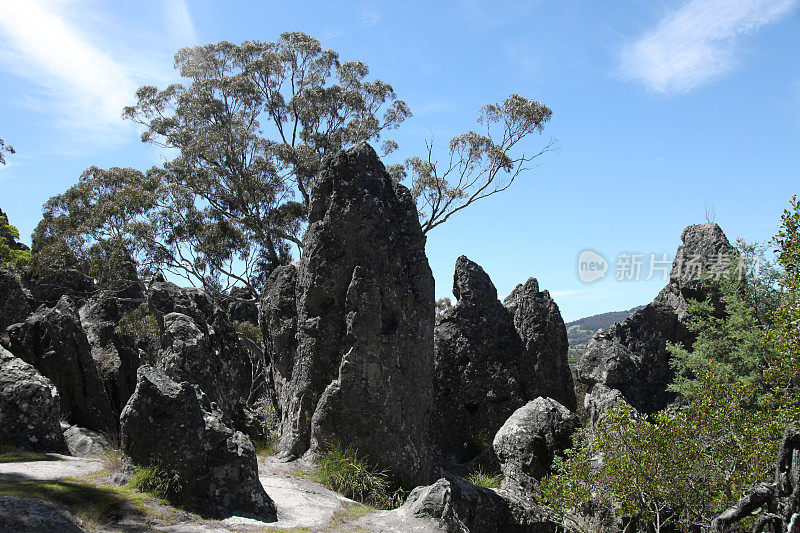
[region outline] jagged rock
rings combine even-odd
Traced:
[[[259,315],[258,308],[256,302],[256,298],[248,288],[240,287],[234,287],[230,292],[230,296],[236,300],[229,303],[227,311],[229,319],[234,322],[246,322],[254,325],[258,325]]]
[[[529,278],[524,285],[518,285],[504,301],[504,306],[513,314],[515,327],[524,345],[526,364],[520,367],[521,376],[529,399],[540,396],[552,398],[573,411],[577,408],[573,381],[567,358],[568,344],[566,328],[558,307],[547,291],[540,291],[536,278]]]
[[[683,244],[678,248],[668,284],[651,303],[634,313],[622,323],[614,324],[608,332],[600,331],[593,336],[577,365],[577,376],[580,381],[590,386],[600,383],[620,391],[625,400],[638,412],[652,413],[665,408],[677,399],[676,394],[665,389],[675,375],[669,364],[670,356],[666,348],[667,342],[680,343],[688,347],[695,341],[686,324],[687,302],[691,299],[705,299],[708,295],[707,286],[700,278],[700,272],[727,272],[727,267],[736,256],[736,252],[717,224],[708,223],[686,227],[682,233]]]
[[[495,287],[482,268],[462,255],[456,262],[453,292],[460,297],[456,305],[442,310],[437,317],[435,333],[435,398],[431,428],[432,438],[445,465],[452,470],[460,463],[471,460],[491,438],[513,412],[530,400],[546,393],[555,394],[574,409],[575,398],[568,364],[566,330],[558,308],[547,292],[539,292],[536,280],[532,278],[524,285],[519,285],[503,305],[497,300]]]
[[[52,307],[64,296],[68,296],[80,306],[96,292],[97,288],[93,279],[75,269],[68,268],[55,270],[49,269],[41,269],[35,273],[29,269],[22,273],[22,285],[29,290],[36,301]]]
[[[392,511],[372,513],[354,524],[369,531],[388,532],[506,533],[554,533],[560,529],[542,507],[506,492],[477,487],[455,476],[447,475],[431,485],[414,489],[403,506]]]
[[[408,189],[392,180],[372,148],[364,142],[352,148],[327,157],[311,191],[308,229],[303,241],[304,254],[298,266],[295,299],[297,318],[297,349],[292,353],[271,354],[273,382],[286,384],[276,392],[276,402],[281,416],[282,436],[280,448],[283,457],[297,457],[309,450],[312,455],[340,443],[351,445],[373,463],[417,484],[431,480],[431,462],[428,444],[429,415],[432,398],[434,283],[424,250],[425,239],[419,223],[415,203]],[[281,346],[282,324],[273,336],[269,312],[263,321],[267,346]],[[280,322],[291,328],[292,319],[282,314],[287,305],[275,302],[281,313]]]
[[[172,379],[198,385],[209,398],[231,419],[237,428],[245,428],[244,408],[249,395],[251,381],[250,362],[246,351],[239,341],[234,327],[223,310],[216,306],[203,290],[192,288],[180,288],[169,282],[155,282],[149,287],[148,298],[151,308],[155,311],[161,325],[162,335],[162,346],[156,357],[156,365]]]
[[[493,446],[504,476],[502,484],[502,488],[521,497],[530,497],[538,481],[548,473],[555,457],[571,446],[571,437],[579,425],[577,417],[555,400],[539,397],[516,410],[503,425],[494,437]]]
[[[9,325],[24,321],[32,312],[21,285],[15,275],[4,267],[0,266],[0,334],[2,334]]]
[[[66,296],[60,299],[54,308],[40,308],[23,323],[13,325],[7,329],[12,353],[32,365],[55,384],[60,394],[62,412],[71,423],[99,431],[117,433],[117,417],[113,410],[97,368],[91,356],[91,350],[73,302]]]
[[[39,533],[43,532],[72,533],[83,533],[84,529],[78,526],[77,521],[67,509],[61,506],[33,498],[6,496],[0,496],[0,533]]]
[[[107,394],[116,413],[120,413],[135,388],[136,380],[136,371],[139,365],[139,356],[136,348],[128,338],[117,334],[116,327],[125,312],[132,310],[131,305],[113,296],[101,295],[90,299],[79,311],[82,326],[91,349],[91,355],[99,371]]]
[[[84,428],[76,426],[62,425],[64,439],[71,455],[79,457],[98,457],[107,451],[110,447],[106,438],[100,433]]]
[[[61,411],[58,391],[51,381],[39,374],[34,367],[11,354],[0,345],[0,443],[6,444],[19,448],[43,452],[54,452],[65,453],[67,448],[62,435],[60,425]]]
[[[292,371],[297,348],[297,318],[296,295],[297,269],[295,264],[277,267],[269,277],[261,301],[261,325],[265,348],[264,353],[270,394],[279,418],[284,419],[283,411],[290,392],[288,388],[291,381]]]
[[[630,405],[619,390],[610,388],[602,383],[597,383],[591,389],[584,399],[584,406],[588,417],[589,427],[594,430],[603,419],[609,410]]]
[[[121,446],[135,464],[147,466],[155,464],[176,478],[178,486],[169,496],[172,501],[206,516],[220,518],[236,515],[271,521],[276,520],[276,508],[259,481],[255,451],[249,439],[240,432],[230,429],[223,413],[216,409],[198,387],[185,382],[178,383],[156,368],[146,365],[139,368],[136,388],[121,416]]]

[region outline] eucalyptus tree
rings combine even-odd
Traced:
[[[4,151],[12,154],[16,153],[13,147],[4,143],[3,139],[0,139],[0,164],[6,165],[6,163]]]
[[[123,117],[143,126],[142,141],[162,147],[174,158],[144,173],[131,169],[90,169],[73,189],[47,203],[40,235],[70,234],[84,252],[111,238],[142,265],[162,268],[223,295],[233,285],[245,285],[256,295],[271,269],[290,260],[293,245],[302,253],[302,239],[312,182],[326,155],[361,141],[380,142],[384,157],[398,149],[397,142],[383,137],[412,115],[410,109],[387,82],[368,79],[369,69],[362,61],[340,61],[337,51],[323,49],[319,41],[300,32],[284,33],[276,42],[247,41],[239,45],[227,42],[181,49],[175,56],[175,65],[186,82],[161,88],[146,86],[137,89],[135,105],[124,108]],[[502,103],[485,106],[480,113],[481,132],[464,133],[448,143],[448,164],[436,164],[431,142],[425,159],[414,156],[387,168],[397,180],[407,179],[418,203],[423,231],[429,231],[472,203],[508,188],[533,159],[551,148],[551,143],[532,153],[521,150],[523,139],[542,130],[551,117],[550,108],[514,94]],[[106,218],[105,201],[133,202],[124,213],[125,224]],[[112,180],[120,181],[112,199],[102,194],[92,196],[91,186],[106,187]],[[124,227],[123,236],[106,233],[106,229]],[[99,216],[87,216],[86,210],[96,210]],[[83,195],[83,202],[66,197]],[[74,214],[77,222],[67,222]]]

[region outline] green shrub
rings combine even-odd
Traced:
[[[152,360],[160,345],[160,332],[156,316],[151,312],[146,304],[142,304],[137,309],[126,315],[120,320],[115,328],[115,333],[122,336],[130,337],[133,341],[136,347],[144,351],[147,359]],[[142,361],[143,364],[152,361]]]
[[[463,462],[467,462],[473,459],[483,452],[488,446],[492,444],[492,437],[487,431],[482,429],[470,435],[462,445],[463,457]]]
[[[374,468],[351,447],[345,447],[338,445],[317,459],[317,468],[311,477],[335,491],[355,500],[378,508],[389,509],[399,507],[404,502],[409,492],[393,480],[387,471]]]
[[[260,398],[255,404],[252,411],[257,423],[257,428],[248,435],[256,449],[257,453],[269,455],[275,453],[280,440],[279,421],[277,414],[270,400],[266,398]]]
[[[476,486],[491,489],[500,489],[503,477],[501,474],[493,475],[490,473],[484,471],[480,467],[479,469],[469,474],[466,479],[470,483]]]
[[[176,474],[170,472],[159,466],[154,464],[146,467],[138,466],[128,482],[129,487],[141,492],[149,493],[163,499],[173,500],[180,496],[183,488],[180,477]]]

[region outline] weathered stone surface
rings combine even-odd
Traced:
[[[43,532],[64,533],[83,533],[84,529],[78,526],[77,521],[66,508],[39,499],[7,496],[0,496],[0,533],[39,533]]]
[[[120,413],[135,388],[136,380],[136,371],[139,365],[139,356],[136,348],[129,339],[116,333],[117,324],[125,312],[131,311],[132,305],[118,298],[106,294],[92,297],[79,311],[80,320],[90,346],[91,354],[100,374],[106,391],[115,413]]]
[[[115,433],[117,429],[117,417],[113,410],[97,368],[91,356],[91,350],[74,304],[68,297],[62,297],[54,308],[40,308],[23,323],[13,325],[8,330],[12,353],[32,365],[55,384],[60,394],[62,412],[71,423],[99,431]]]
[[[43,269],[34,274],[30,269],[22,273],[22,285],[29,290],[36,301],[51,306],[55,305],[63,296],[68,296],[79,305],[92,296],[97,289],[93,279],[75,269],[69,269],[49,270]]]
[[[259,314],[256,298],[249,289],[242,287],[234,287],[230,292],[230,296],[235,299],[228,304],[227,312],[230,320],[234,322],[245,322],[258,326]]]
[[[391,179],[373,149],[365,143],[327,157],[311,191],[308,229],[304,239],[304,253],[296,273],[297,347],[295,353],[271,354],[273,382],[284,384],[275,397],[282,420],[281,455],[295,458],[310,450],[312,455],[340,442],[351,445],[372,462],[416,484],[431,481],[431,460],[427,443],[432,395],[434,296],[433,278],[424,251],[424,239],[419,223],[415,204],[408,190]],[[269,314],[262,322],[272,351],[283,342],[277,339],[286,332],[282,324],[273,336]],[[278,322],[291,328],[292,319],[282,311],[286,305],[274,304],[282,309]]]
[[[236,428],[245,428],[244,408],[248,397],[251,381],[250,362],[246,351],[238,339],[235,328],[226,315],[202,290],[191,288],[180,288],[169,282],[157,282],[150,285],[148,296],[151,308],[155,310],[161,324],[162,334],[162,346],[156,357],[156,365],[172,379],[198,385],[203,391],[233,422]]]
[[[78,457],[98,457],[107,451],[110,447],[106,438],[101,434],[97,432],[76,426],[71,426],[67,425],[63,432],[64,439],[71,455]]]
[[[470,461],[480,450],[481,441],[488,447],[491,438],[513,412],[528,401],[547,393],[554,394],[574,409],[575,397],[568,365],[566,330],[558,308],[546,291],[540,293],[537,281],[531,277],[525,285],[519,285],[502,305],[497,299],[495,287],[482,268],[462,255],[457,261],[454,278],[454,293],[460,296],[457,304],[441,311],[437,317],[435,333],[435,397],[431,429],[432,439],[446,467],[453,469],[459,463]]]
[[[212,517],[245,516],[271,521],[277,520],[275,506],[259,482],[255,451],[249,439],[240,432],[230,429],[223,413],[215,409],[199,388],[186,382],[178,383],[156,368],[146,365],[139,368],[136,388],[121,416],[121,445],[134,463],[145,466],[155,464],[178,478],[181,489],[170,496],[171,500],[203,515]]]
[[[666,348],[667,341],[691,346],[694,340],[685,323],[687,315],[687,302],[691,299],[705,299],[708,295],[707,286],[700,278],[700,272],[725,271],[730,261],[736,257],[736,252],[717,224],[709,223],[700,225],[688,226],[682,233],[683,244],[678,248],[668,284],[650,304],[632,314],[627,320],[612,326],[608,332],[601,331],[595,334],[577,365],[577,376],[580,381],[590,386],[600,383],[619,390],[626,401],[639,412],[650,413],[663,409],[676,400],[676,395],[666,390],[674,375]]]
[[[605,417],[607,412],[613,409],[630,405],[619,390],[610,388],[602,383],[597,383],[591,389],[584,399],[584,405],[587,415],[590,429],[594,429]]]
[[[37,451],[66,453],[67,448],[62,435],[60,425],[61,412],[58,392],[52,382],[38,373],[33,366],[17,358],[0,346],[0,443],[6,444],[19,448]]]
[[[2,334],[9,325],[24,321],[32,312],[21,285],[19,281],[12,272],[0,266],[0,334]]]
[[[536,278],[529,278],[525,284],[518,285],[504,301],[504,305],[513,316],[515,327],[523,343],[526,363],[520,366],[521,377],[528,399],[540,396],[552,398],[573,411],[577,408],[572,377],[567,358],[568,344],[566,328],[558,307],[548,291],[540,291]]]
[[[539,397],[514,412],[495,435],[493,446],[504,476],[502,484],[503,488],[521,497],[530,497],[537,482],[547,474],[555,457],[571,446],[571,437],[579,425],[577,417],[561,404],[552,399]]]
[[[267,369],[268,388],[279,419],[285,420],[283,412],[291,393],[289,388],[297,347],[297,316],[296,297],[297,267],[293,264],[276,268],[269,277],[261,301],[261,314],[260,319],[265,348],[264,352]]]
[[[370,514],[355,524],[369,531],[387,532],[507,533],[554,533],[559,530],[558,525],[550,519],[543,508],[506,492],[476,487],[457,477],[448,475],[431,485],[414,489],[403,506],[392,511]]]

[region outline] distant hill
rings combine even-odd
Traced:
[[[568,358],[570,365],[574,365],[585,350],[586,346],[594,333],[599,329],[608,330],[614,323],[623,321],[634,312],[645,306],[637,306],[625,311],[608,312],[579,319],[566,324],[569,345]]]

